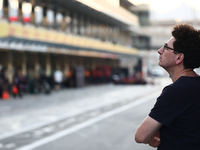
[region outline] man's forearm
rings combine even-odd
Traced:
[[[152,118],[148,116],[147,116],[140,126],[138,128],[135,135],[135,141],[138,143],[145,143],[145,144],[149,143],[150,140],[153,135],[159,130],[162,125],[162,124]]]

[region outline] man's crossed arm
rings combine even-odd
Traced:
[[[153,147],[157,147],[159,146],[161,141],[160,140],[160,134],[159,130],[162,125],[162,124],[149,116],[147,116],[140,126],[138,128],[135,135],[135,141],[138,143],[143,143],[148,144]]]

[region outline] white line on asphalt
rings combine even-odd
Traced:
[[[63,137],[67,135],[77,131],[91,125],[108,118],[117,114],[125,111],[129,109],[137,106],[151,100],[156,98],[160,92],[157,92],[139,99],[138,100],[123,106],[105,113],[95,118],[93,118],[89,120],[74,126],[65,130],[61,131],[57,133],[42,139],[30,144],[17,149],[15,150],[31,150],[38,147],[53,141]]]
[[[99,104],[94,106],[85,107],[85,108],[78,111],[66,114],[62,116],[60,116],[57,118],[55,118],[51,120],[37,123],[38,124],[34,124],[30,126],[24,127],[21,129],[17,131],[13,131],[0,135],[0,140],[13,136],[19,134],[33,130],[50,124],[60,121],[69,117],[74,116],[85,113],[85,112],[99,108],[105,106],[112,104],[114,102],[107,102],[109,103],[105,103],[100,105]],[[119,100],[115,100],[115,102],[119,102]],[[158,90],[157,88],[155,91],[152,92],[154,92]],[[150,93],[146,93],[147,95]],[[137,99],[137,97],[134,98]]]

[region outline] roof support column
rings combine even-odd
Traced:
[[[39,77],[40,66],[38,56],[38,54],[35,54],[34,57],[34,73],[36,74],[34,74],[36,78]]]
[[[70,12],[68,11],[67,10],[65,18],[66,24],[65,32],[69,34],[70,33],[71,33],[72,19],[70,15]]]
[[[90,20],[91,19],[87,18],[86,25],[86,36],[90,37],[91,33],[91,29]]]
[[[22,53],[22,75],[25,76],[27,75],[27,57],[26,53]]]
[[[91,58],[85,58],[83,63],[86,70],[87,69],[91,69],[91,64],[90,66],[91,62]]]
[[[58,54],[56,57],[56,70],[61,70],[61,65],[60,62],[61,64],[60,60],[60,56]]]
[[[91,68],[94,69],[96,68],[97,64],[96,58],[92,58],[91,61]]]
[[[84,36],[85,34],[85,29],[84,16],[82,14],[80,17],[80,24],[79,29],[80,35]]]
[[[76,34],[77,36],[78,32],[78,18],[76,13],[73,14],[72,24],[72,28],[73,34]]]
[[[51,59],[49,54],[47,54],[46,57],[46,63],[45,61],[46,65],[45,63],[46,67],[45,72],[46,76],[50,76],[51,74]]]
[[[72,67],[72,68],[76,66],[77,66],[77,58],[74,56],[70,56],[70,67]]]
[[[8,79],[9,83],[12,83],[13,79],[13,52],[12,51],[8,51],[7,56],[7,69],[5,73],[5,74]]]
[[[68,74],[70,69],[69,62],[69,57],[65,57],[64,60],[64,74],[67,75]]]

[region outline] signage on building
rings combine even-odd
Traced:
[[[58,25],[62,25],[61,24],[63,20],[63,15],[61,13],[57,13],[56,16],[56,22]]]
[[[53,25],[54,21],[54,14],[53,10],[49,10],[51,9],[47,10],[47,21],[49,25]]]
[[[10,0],[8,1],[9,3],[9,10],[8,15],[9,17],[9,21],[14,22],[12,21],[17,21],[18,19],[18,15],[19,1],[17,0]]]
[[[51,31],[39,28],[35,28],[27,26],[17,26],[13,24],[4,23],[0,23],[1,28],[0,29],[0,37],[4,37],[11,36],[20,38],[46,42],[61,44],[69,45],[78,47],[94,49],[98,50],[102,50],[108,52],[112,54],[113,52],[116,53],[126,54],[131,55],[135,55],[138,53],[137,49],[125,47],[125,46],[110,44],[112,43],[103,42],[96,40],[92,39],[82,38],[77,36],[69,35],[53,31]]]
[[[31,17],[32,7],[31,3],[27,2],[23,2],[22,5],[23,20],[23,22],[25,22],[26,23],[31,21]]]
[[[36,6],[34,10],[35,12],[35,24],[40,25],[38,24],[42,24],[43,20],[43,8],[40,6]]]
[[[0,0],[0,19],[4,18],[3,17],[3,0]]]

